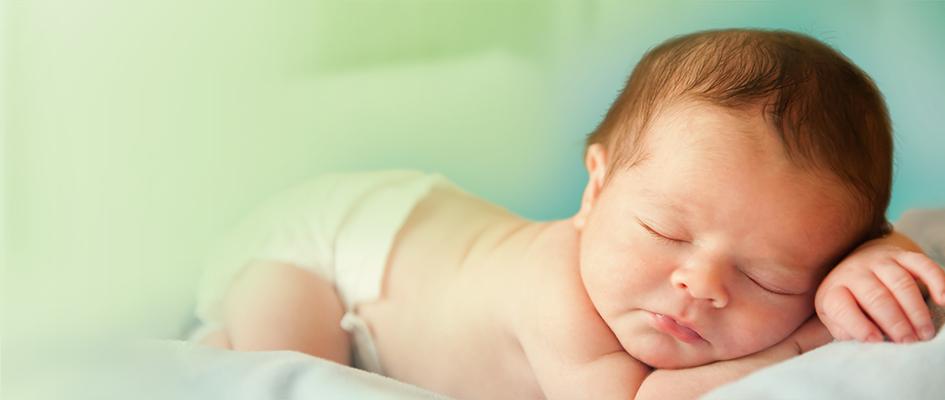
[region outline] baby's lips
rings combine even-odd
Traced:
[[[697,343],[705,340],[700,334],[691,328],[685,325],[680,323],[674,318],[663,314],[653,313],[654,319],[654,325],[656,329],[674,336],[678,340],[688,343]]]

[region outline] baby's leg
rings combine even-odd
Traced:
[[[291,350],[298,351],[350,366],[350,340],[347,332],[341,328],[340,323],[345,311],[334,287],[314,274],[292,265],[273,262],[257,261],[250,264],[238,277],[227,293],[224,302],[224,329],[210,334],[201,342],[208,345],[242,351]]]

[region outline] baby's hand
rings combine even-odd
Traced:
[[[935,333],[929,310],[925,303],[916,279],[921,279],[928,287],[935,302],[945,306],[945,272],[924,254],[905,250],[887,237],[865,243],[845,258],[822,282],[816,294],[815,305],[818,316],[834,337],[840,340],[858,340],[864,342],[882,342],[882,331],[895,343],[907,343],[931,339]]]

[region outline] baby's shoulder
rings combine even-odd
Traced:
[[[525,313],[519,331],[519,339],[538,380],[546,394],[554,393],[554,397],[576,397],[593,396],[616,398],[635,392],[650,369],[627,353],[612,331],[600,316],[581,284],[578,268],[571,270],[562,268],[548,273],[547,277],[540,279],[539,289],[531,300],[531,312]],[[607,382],[603,384],[587,376],[624,376],[621,380]]]
[[[522,297],[528,311],[522,316],[531,326],[522,332],[531,332],[535,341],[554,347],[564,345],[576,355],[583,353],[591,357],[594,353],[605,354],[622,349],[615,336],[600,316],[588,295],[581,276],[579,246],[580,236],[569,219],[552,222],[532,251],[525,281],[529,295]]]

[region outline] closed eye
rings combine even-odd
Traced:
[[[685,243],[685,241],[668,237],[659,233],[638,219],[638,223],[652,236],[658,239],[667,243],[677,244],[680,243]]]
[[[750,280],[756,285],[766,291],[773,294],[778,295],[784,296],[795,295],[791,293],[784,292],[769,288],[757,281],[746,273],[742,272],[744,276],[745,276]]]

